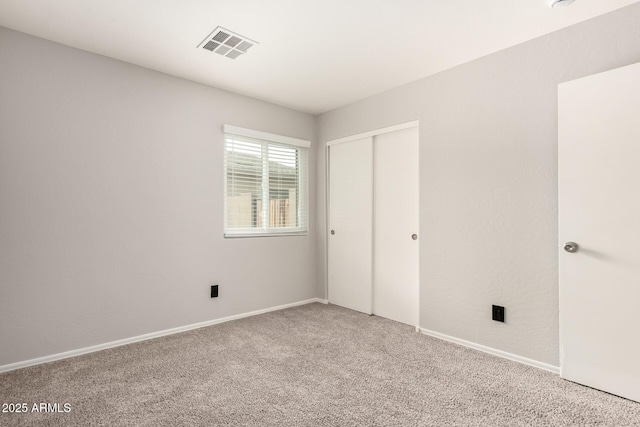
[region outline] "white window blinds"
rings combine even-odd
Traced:
[[[224,237],[238,237],[263,235],[306,234],[308,227],[308,149],[310,142],[226,125],[224,129],[225,209]]]

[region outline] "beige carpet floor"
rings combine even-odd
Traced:
[[[418,426],[640,426],[640,404],[566,381],[550,373],[416,333],[414,328],[333,306],[310,304],[42,365],[0,374],[0,403],[28,403],[30,412],[34,403],[69,403],[71,412],[49,413],[0,414],[0,426]]]

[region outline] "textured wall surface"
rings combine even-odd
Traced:
[[[0,365],[7,364],[153,332],[317,297],[315,282],[315,243],[312,231],[307,237],[223,239],[223,172],[222,125],[226,123],[309,140],[314,140],[315,117],[0,28]],[[311,221],[315,221],[315,159],[311,152]],[[220,283],[220,298],[209,299],[209,284]]]
[[[320,115],[318,126],[318,204],[320,211],[326,210],[325,141],[416,119],[420,120],[420,327],[556,366],[559,362],[558,326],[557,197],[557,87],[559,83],[640,61],[640,4],[636,4],[497,53],[348,106]],[[326,235],[325,218],[319,215],[318,230],[319,241],[317,270],[321,295],[326,295]],[[503,324],[491,321],[491,304],[505,305],[507,322]]]

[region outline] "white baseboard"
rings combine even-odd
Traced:
[[[420,332],[426,335],[454,343],[490,354],[517,362],[545,370],[555,374],[560,374],[560,368],[555,366],[506,352],[479,344],[453,337],[440,333],[422,328],[420,328]]]
[[[188,325],[165,330],[123,339],[65,352],[28,360],[0,366],[0,373],[59,360],[78,356],[102,350],[121,346],[133,343],[178,333],[244,318],[312,303],[316,302],[325,304],[329,301],[318,298],[313,298],[306,300],[287,304],[235,315],[203,322]]]

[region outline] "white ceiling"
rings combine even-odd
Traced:
[[[230,1],[209,0],[0,0],[0,25],[75,47],[307,112],[318,113],[336,108],[619,8],[640,0],[578,0],[569,7],[550,9],[546,0],[241,0]],[[232,60],[196,47],[218,25],[261,43],[238,59]]]

